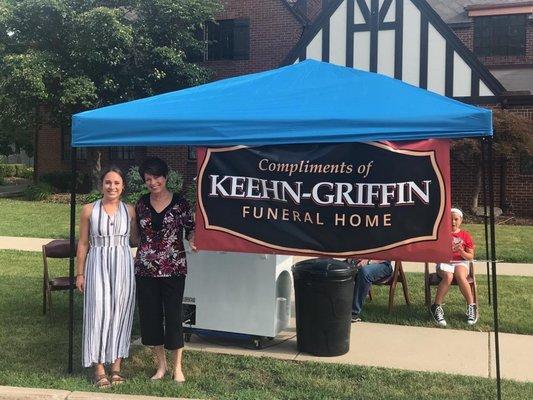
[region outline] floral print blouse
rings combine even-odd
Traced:
[[[187,264],[183,242],[183,232],[188,239],[194,230],[194,222],[192,212],[186,200],[174,194],[170,204],[161,213],[157,213],[150,203],[150,194],[141,196],[135,207],[140,239],[135,262],[135,275],[142,277],[167,277],[187,274]]]

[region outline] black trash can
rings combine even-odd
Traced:
[[[292,267],[295,290],[296,323],[297,331],[297,350],[319,356],[337,356],[347,353],[349,349],[351,322],[351,310],[354,287],[354,278],[356,271],[354,266],[345,262],[329,258],[317,258],[299,262]]]

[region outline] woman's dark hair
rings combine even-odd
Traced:
[[[100,178],[100,181],[103,183],[105,176],[110,172],[114,172],[118,174],[121,178],[123,182],[123,185],[126,186],[126,181],[125,176],[123,172],[118,166],[112,165],[103,171]]]
[[[157,157],[152,157],[145,159],[139,168],[139,173],[144,182],[145,174],[152,175],[156,177],[164,176],[166,178],[169,172],[169,168],[167,164],[161,159]]]

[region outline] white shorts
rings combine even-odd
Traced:
[[[456,265],[457,266],[462,266],[468,270],[468,265],[466,261],[454,261],[450,263],[440,263],[436,265],[436,271],[441,270],[447,272],[454,273]]]

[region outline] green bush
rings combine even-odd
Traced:
[[[133,166],[128,171],[126,175],[126,190],[123,199],[125,203],[135,204],[143,194],[149,193],[148,189],[147,189],[143,180],[140,175],[138,166]],[[183,176],[174,170],[170,170],[167,176],[167,187],[171,192],[176,193],[181,192],[183,185]]]
[[[129,193],[135,193],[143,191],[147,191],[143,180],[140,175],[138,166],[133,166],[129,168],[126,174],[126,191]]]
[[[5,180],[1,175],[0,177],[0,186],[4,186],[6,184]]]
[[[171,192],[175,193],[179,193],[182,191],[183,185],[183,178],[181,174],[174,170],[170,170],[168,175],[167,178],[167,187]]]
[[[185,198],[189,204],[193,211],[195,210],[197,198],[196,185],[194,181],[186,190],[185,193]]]
[[[18,174],[17,176],[24,179],[33,179],[34,169],[33,167],[26,167],[22,169],[21,169]]]
[[[0,164],[0,177],[11,177],[15,175],[15,164]]]
[[[0,177],[18,177],[27,179],[31,179],[33,175],[33,168],[27,166],[23,164],[0,164]]]
[[[32,201],[39,200],[46,200],[52,193],[52,187],[48,184],[43,182],[39,182],[36,184],[30,185],[24,189],[23,194],[25,198]]]
[[[70,186],[71,182],[71,173],[66,171],[55,171],[48,173],[44,174],[39,177],[40,181],[47,183],[53,188],[55,192],[61,193],[65,193],[70,192],[71,188]],[[88,174],[84,173],[77,173],[76,192],[86,193],[89,188],[90,182]]]
[[[85,204],[94,202],[102,198],[103,196],[101,192],[97,190],[93,190],[95,191],[92,191],[88,194],[85,197],[83,201]]]
[[[70,192],[71,174],[66,171],[55,171],[53,172],[45,173],[39,177],[39,180],[48,184],[57,192],[61,193]]]
[[[126,185],[122,200],[127,203],[134,204],[138,201],[141,196],[149,192],[145,185],[144,181],[139,174],[139,166],[131,166],[126,174]],[[183,176],[176,171],[170,170],[167,177],[167,187],[171,192],[180,193],[183,186]],[[100,191],[93,191],[84,197],[84,203],[90,203],[102,198],[103,196]],[[192,196],[194,197],[195,193],[193,192]]]

